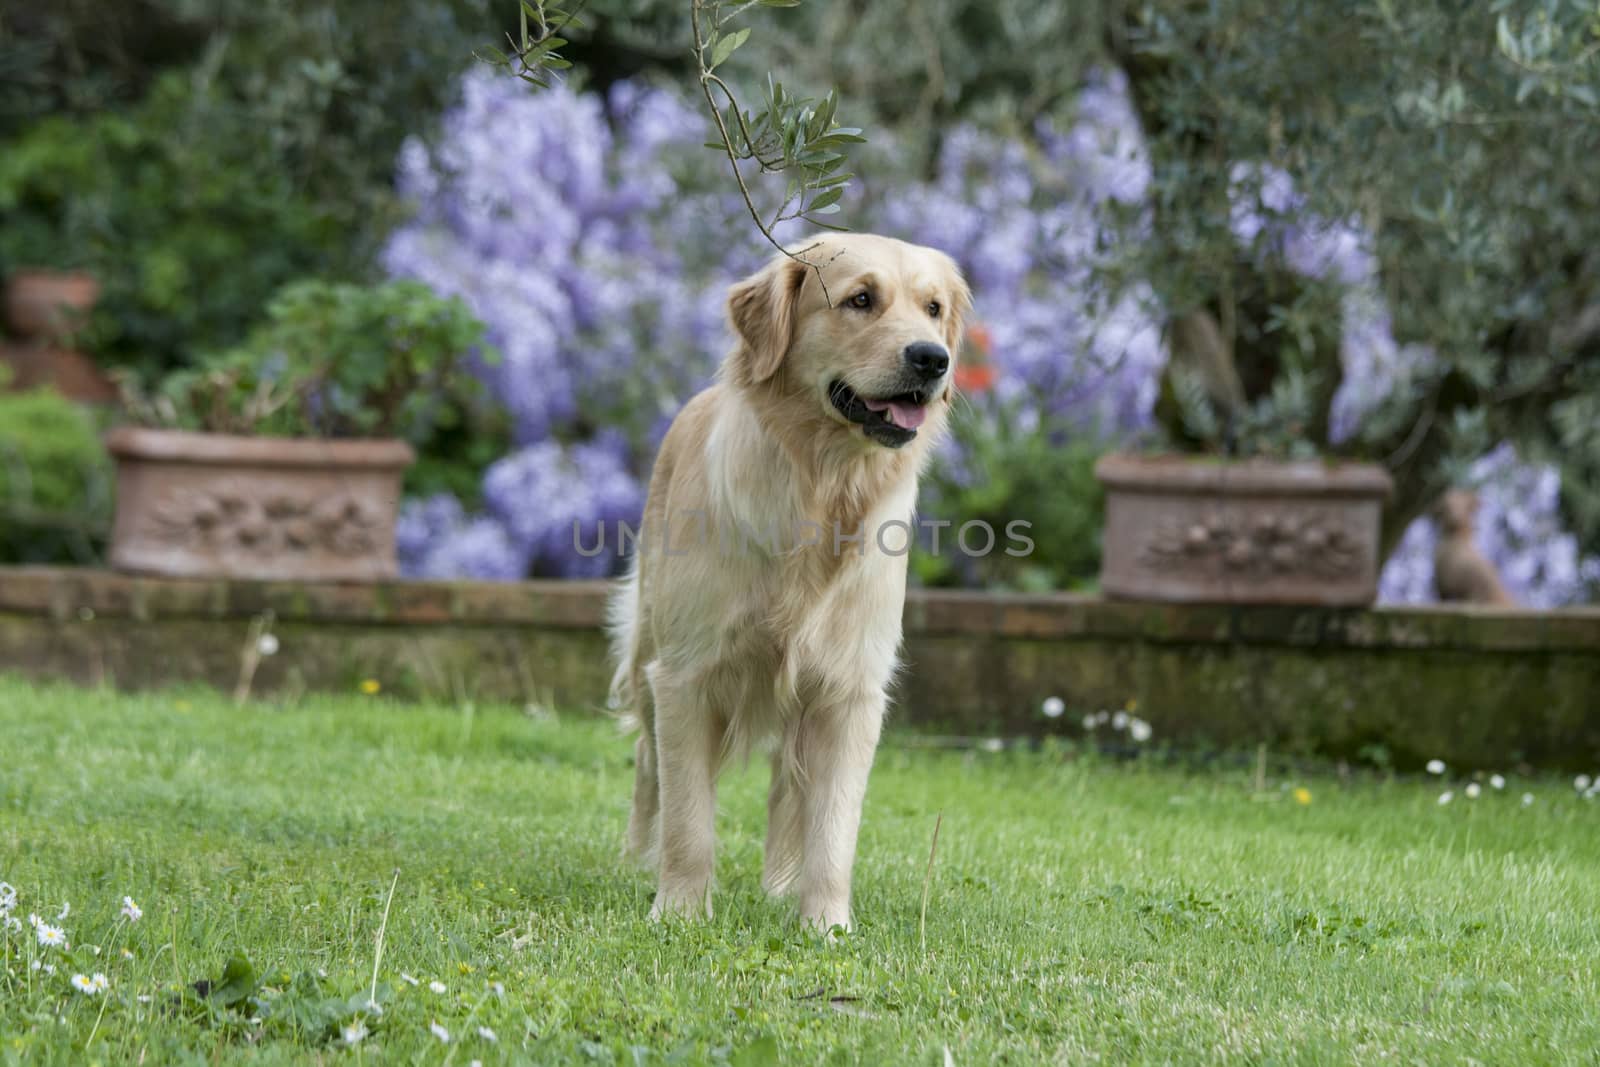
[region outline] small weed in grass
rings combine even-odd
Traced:
[[[1066,750],[941,752],[887,738],[869,793],[857,874],[858,931],[830,946],[801,931],[788,906],[760,894],[765,773],[732,773],[721,789],[718,915],[706,924],[646,922],[653,880],[619,859],[631,779],[630,746],[600,719],[398,705],[376,691],[282,707],[198,693],[127,695],[0,682],[0,1063],[428,1062],[635,1064],[1178,1062],[1590,1062],[1599,1042],[1600,805],[1564,781],[1513,781],[1437,803],[1444,784],[1307,776],[1263,783],[1251,768],[1202,771],[1145,760],[1075,762]]]

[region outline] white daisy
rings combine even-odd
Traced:
[[[60,947],[68,944],[63,929],[41,921],[35,927],[38,943],[43,946],[50,947]]]
[[[1577,791],[1581,792],[1589,788],[1591,781],[1590,776],[1585,774],[1578,774],[1574,780],[1574,787]]]
[[[479,1026],[477,1032],[480,1038],[492,1044],[497,1043],[498,1039],[497,1035],[493,1029],[487,1026]]]
[[[447,988],[446,984],[438,980],[434,980],[429,982],[429,988],[433,993],[441,995],[447,992]]]
[[[369,1031],[362,1020],[358,1019],[342,1028],[342,1040],[348,1046],[353,1046],[359,1043],[368,1035]]]
[[[257,642],[257,652],[264,657],[269,657],[275,654],[279,649],[279,640],[273,633],[262,633]]]
[[[130,896],[124,896],[120,913],[131,922],[135,922],[139,921],[143,913],[141,908],[134,902]]]
[[[1042,704],[1041,709],[1045,717],[1052,719],[1058,718],[1065,713],[1065,704],[1063,700],[1055,695],[1045,699]]]
[[[405,972],[401,972],[400,977],[402,981],[409,985],[414,987],[419,984],[419,980],[415,977]]]
[[[71,911],[70,903],[64,902],[60,911],[57,916],[57,921],[59,922],[65,920],[69,915]]]
[[[1496,790],[1503,790],[1506,784],[1506,780],[1501,774],[1492,774],[1488,780],[1491,787]]]
[[[1130,721],[1128,729],[1131,739],[1139,744],[1148,741],[1152,734],[1152,729],[1149,723],[1139,718],[1134,718]]]
[[[1481,792],[1481,788],[1476,782],[1467,784],[1464,791],[1468,799],[1477,799]]]
[[[1535,801],[1535,796],[1531,793],[1524,793],[1521,799],[1522,806],[1531,806]]]
[[[385,1013],[383,1007],[374,999],[369,999],[365,1005],[365,1010],[375,1016],[381,1016]]]
[[[17,890],[9,883],[0,881],[0,912],[9,912],[16,904],[18,900]]]
[[[502,982],[498,981],[492,981],[487,984],[490,992],[498,998],[503,998],[505,994],[505,988]]]
[[[1426,769],[1429,774],[1436,775],[1442,775],[1446,769],[1446,764],[1441,759],[1430,759],[1426,765]]]
[[[1453,798],[1453,793],[1447,790],[1439,795],[1438,802],[1441,806],[1449,804]]]
[[[105,974],[96,971],[91,978],[91,983],[94,987],[95,993],[102,992],[109,987],[109,980]]]
[[[15,932],[22,930],[22,921],[11,915],[0,913],[0,924],[10,931]]]
[[[450,1035],[448,1029],[435,1021],[430,1023],[430,1030],[435,1037],[442,1043],[449,1043],[450,1039]]]
[[[99,991],[94,981],[90,977],[80,974],[75,974],[71,979],[71,985],[80,992],[88,996],[96,995]]]

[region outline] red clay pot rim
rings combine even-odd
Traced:
[[[396,439],[325,439],[232,435],[119,426],[105,434],[106,448],[116,458],[195,464],[230,464],[286,468],[340,467],[405,468],[415,461],[415,453],[406,442]]]
[[[1376,464],[1317,460],[1287,461],[1260,459],[1233,460],[1174,454],[1144,456],[1115,453],[1101,457],[1094,468],[1097,479],[1108,488],[1155,493],[1254,495],[1275,495],[1388,497],[1394,488],[1391,476]]]

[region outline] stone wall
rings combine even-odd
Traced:
[[[1083,712],[1135,703],[1159,741],[1234,748],[1266,742],[1277,752],[1354,756],[1370,745],[1383,744],[1402,766],[1438,756],[1460,767],[1533,765],[1590,770],[1600,761],[1600,610],[1547,613],[1463,608],[1390,610],[1150,605],[1078,597],[916,591],[906,606],[906,666],[894,704],[897,722],[947,732],[986,734],[1056,731],[1076,737]],[[197,683],[232,689],[253,622],[270,614],[281,650],[261,662],[253,685],[257,693],[352,689],[370,677],[396,696],[545,703],[572,708],[599,707],[609,675],[601,626],[605,586],[586,582],[309,584],[156,580],[85,570],[0,567],[0,671],[133,688]],[[1061,696],[1069,713],[1051,723],[1038,710],[1047,696]]]

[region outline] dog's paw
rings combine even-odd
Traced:
[[[712,903],[709,889],[679,889],[673,890],[663,887],[658,891],[649,914],[650,921],[657,922],[667,918],[702,919],[712,919]]]
[[[836,941],[841,933],[848,934],[854,930],[848,906],[835,904],[830,906],[801,906],[801,920],[803,925],[829,942]]]

